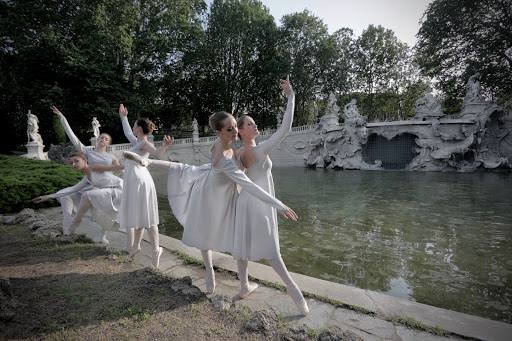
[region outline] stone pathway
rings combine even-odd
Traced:
[[[303,324],[314,330],[319,331],[327,328],[335,332],[349,331],[364,340],[373,341],[412,341],[457,340],[465,338],[494,341],[507,341],[512,339],[512,325],[461,313],[450,311],[373,292],[293,273],[292,276],[303,292],[307,292],[318,297],[327,297],[332,300],[373,312],[374,315],[359,313],[354,310],[340,308],[313,298],[307,298],[310,312],[307,316],[301,316],[291,298],[284,292],[260,283],[256,292],[242,300],[238,298],[239,283],[236,277],[236,263],[230,256],[214,252],[213,261],[215,267],[226,271],[216,271],[216,289],[214,294],[208,295],[214,304],[220,309],[227,308],[233,304],[238,308],[246,307],[253,311],[272,311],[281,317],[282,322],[299,327]],[[160,271],[171,276],[179,278],[189,276],[192,280],[192,284],[205,292],[205,270],[201,267],[189,264],[170,251],[178,251],[198,260],[202,259],[199,250],[186,246],[176,239],[160,235],[160,243],[164,250],[160,260]],[[27,214],[0,217],[0,223],[9,224],[14,222],[23,223],[38,233],[57,235],[61,220],[60,207],[45,210],[40,216],[26,218]],[[425,326],[445,330],[460,336],[440,336],[417,329],[413,329],[387,321],[386,317],[411,318]],[[284,285],[271,267],[249,261],[249,274],[259,280]],[[96,241],[100,240],[101,234],[97,224],[85,217],[75,233],[84,234]],[[141,252],[134,258],[144,266],[151,266],[151,247],[145,233]],[[125,234],[120,232],[108,232],[109,247],[121,251],[126,243]]]

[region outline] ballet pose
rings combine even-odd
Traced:
[[[184,231],[182,240],[184,244],[195,247],[200,250],[206,267],[206,288],[209,294],[215,291],[215,278],[212,260],[212,251],[225,252],[233,252],[233,244],[237,185],[241,186],[249,193],[268,205],[272,206],[288,218],[297,219],[295,212],[275,198],[250,181],[234,161],[235,154],[231,143],[237,140],[237,128],[235,119],[231,114],[224,112],[219,112],[210,116],[210,125],[215,131],[218,137],[212,149],[213,155],[212,163],[196,167],[174,162],[141,159],[136,155],[125,153],[126,158],[130,157],[143,164],[148,164],[168,173],[168,199],[174,215],[183,226]],[[257,284],[248,284],[240,290],[240,297],[246,297],[256,289]]]
[[[300,290],[289,274],[280,254],[277,215],[275,209],[259,202],[243,188],[237,201],[233,253],[233,258],[236,259],[241,283],[241,290],[247,286],[248,280],[247,270],[249,258],[254,261],[265,258],[287,286],[287,292],[292,298],[303,315],[309,312],[307,304]],[[272,163],[268,155],[279,145],[291,130],[294,107],[294,94],[287,76],[287,80],[280,80],[282,88],[288,98],[287,108],[280,127],[269,139],[257,145],[256,138],[260,133],[253,119],[249,116],[241,116],[237,122],[239,135],[244,146],[237,151],[240,159],[240,164],[249,179],[273,196],[275,195],[273,179],[271,171]]]
[[[124,186],[121,203],[120,226],[120,231],[126,231],[129,248],[128,251],[129,257],[134,258],[141,250],[140,244],[144,233],[144,229],[147,229],[153,252],[152,257],[152,266],[158,269],[160,256],[163,250],[159,245],[159,234],[158,229],[159,219],[156,189],[152,178],[147,168],[129,160],[125,163],[124,178]],[[164,135],[164,142],[161,148],[156,149],[153,144],[148,141],[148,134],[154,130],[154,125],[148,118],[139,118],[131,128],[128,122],[128,110],[121,103],[119,111],[125,136],[133,146],[128,150],[140,156],[146,158],[150,155],[157,156],[161,155],[174,140],[169,137]]]
[[[123,180],[109,172],[96,172],[89,166],[86,153],[81,152],[76,152],[70,159],[71,165],[74,169],[82,171],[84,175],[83,179],[77,184],[71,187],[66,188],[56,193],[38,197],[32,200],[37,203],[52,199],[57,199],[73,195],[82,191],[86,188],[93,188],[86,191],[81,194],[81,199],[76,214],[73,219],[69,231],[64,231],[67,235],[72,234],[79,224],[84,214],[90,210],[94,219],[103,228],[102,243],[107,244],[106,233],[107,230],[118,230],[119,226],[118,218],[123,184]]]
[[[53,105],[50,109],[59,117],[62,124],[70,141],[77,150],[86,154],[87,156],[89,166],[101,165],[110,166],[119,166],[119,169],[123,169],[115,156],[107,152],[106,149],[110,146],[112,139],[110,135],[106,133],[102,133],[97,137],[96,146],[94,150],[87,148],[77,137],[72,130],[65,116]],[[71,226],[73,218],[72,216],[73,212],[77,212],[82,199],[86,200],[82,208],[86,207],[88,198],[85,194],[86,191],[93,189],[93,186],[86,186],[79,191],[65,196],[60,196],[57,198],[61,204],[63,215],[63,228],[64,234],[69,234],[71,229],[75,230],[77,227],[80,221],[79,219],[75,220],[75,224]],[[103,233],[102,242],[108,244],[108,240],[106,238],[107,229],[103,228]]]

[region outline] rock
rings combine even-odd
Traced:
[[[225,311],[230,309],[233,303],[233,302],[232,298],[226,295],[215,295],[215,296],[211,298],[211,301],[215,308],[216,308],[221,311]]]
[[[62,164],[66,164],[67,165],[69,164],[69,160],[72,154],[76,152],[76,150],[74,146],[73,146],[71,142],[66,142],[68,143],[56,145],[51,144],[48,151],[48,158],[52,161]]]
[[[270,330],[273,326],[277,320],[276,316],[269,312],[265,311],[256,311],[253,315],[253,317],[246,322],[244,326],[244,329],[250,332],[254,332]]]
[[[28,226],[28,228],[29,230],[34,231],[44,227],[47,226],[47,221],[43,220],[37,220],[33,222]],[[32,220],[34,219],[30,219],[28,220]]]
[[[2,216],[0,219],[0,224],[7,225],[13,225],[14,223],[15,217],[13,216]]]
[[[201,290],[197,287],[195,286],[191,286],[186,289],[183,289],[182,292],[185,295],[191,298],[198,298],[202,296],[203,294]]]
[[[289,327],[285,335],[283,335],[282,339],[289,340],[293,340],[300,341],[305,340],[308,336],[308,329],[309,329],[306,325],[302,324],[300,325],[293,325]]]
[[[2,322],[11,320],[15,315],[14,308],[18,305],[13,295],[10,281],[8,278],[0,277],[0,320]]]
[[[35,212],[34,210],[29,208],[26,208],[16,215],[14,220],[13,224],[19,224],[23,222],[28,219],[33,218],[35,214]]]

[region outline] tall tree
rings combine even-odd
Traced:
[[[391,30],[386,29],[381,26],[370,25],[356,41],[354,56],[355,80],[358,87],[366,93],[367,97],[363,108],[363,112],[368,115],[368,121],[373,120],[375,113],[375,108],[374,97],[376,92],[387,92],[390,88],[394,80],[393,77],[397,75],[395,67],[400,59],[400,51],[404,48]]]
[[[437,80],[440,88],[448,98],[461,100],[464,96],[464,88],[469,77],[477,72],[481,72],[481,82],[485,95],[489,98],[502,97],[512,99],[512,0],[434,0],[428,7],[423,16],[421,26],[417,35],[418,61],[423,72],[427,75]]]

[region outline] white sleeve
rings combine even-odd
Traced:
[[[269,194],[264,190],[260,187],[252,182],[237,166],[233,161],[228,161],[224,158],[218,161],[219,169],[223,171],[229,178],[239,185],[249,193],[254,196],[260,200],[264,203],[279,210],[284,210],[286,209],[283,203],[274,197]]]
[[[135,144],[137,143],[137,139],[135,135],[133,135],[132,129],[129,124],[127,116],[121,116],[123,131],[126,137],[129,141],[130,143]]]
[[[286,111],[283,117],[282,123],[278,130],[267,140],[257,145],[254,149],[254,154],[257,160],[261,159],[269,154],[281,143],[291,130],[293,118],[295,94],[292,89],[289,98],[288,96],[288,101]]]
[[[77,150],[83,152],[87,154],[89,150],[85,145],[83,145],[74,133],[71,128],[66,118],[62,115],[60,118],[61,123],[63,126],[67,135],[70,140],[70,141]]]
[[[47,195],[53,199],[62,197],[75,193],[88,186],[89,184],[88,180],[86,176],[84,176],[84,177],[80,182],[73,186],[65,188],[53,194]]]

